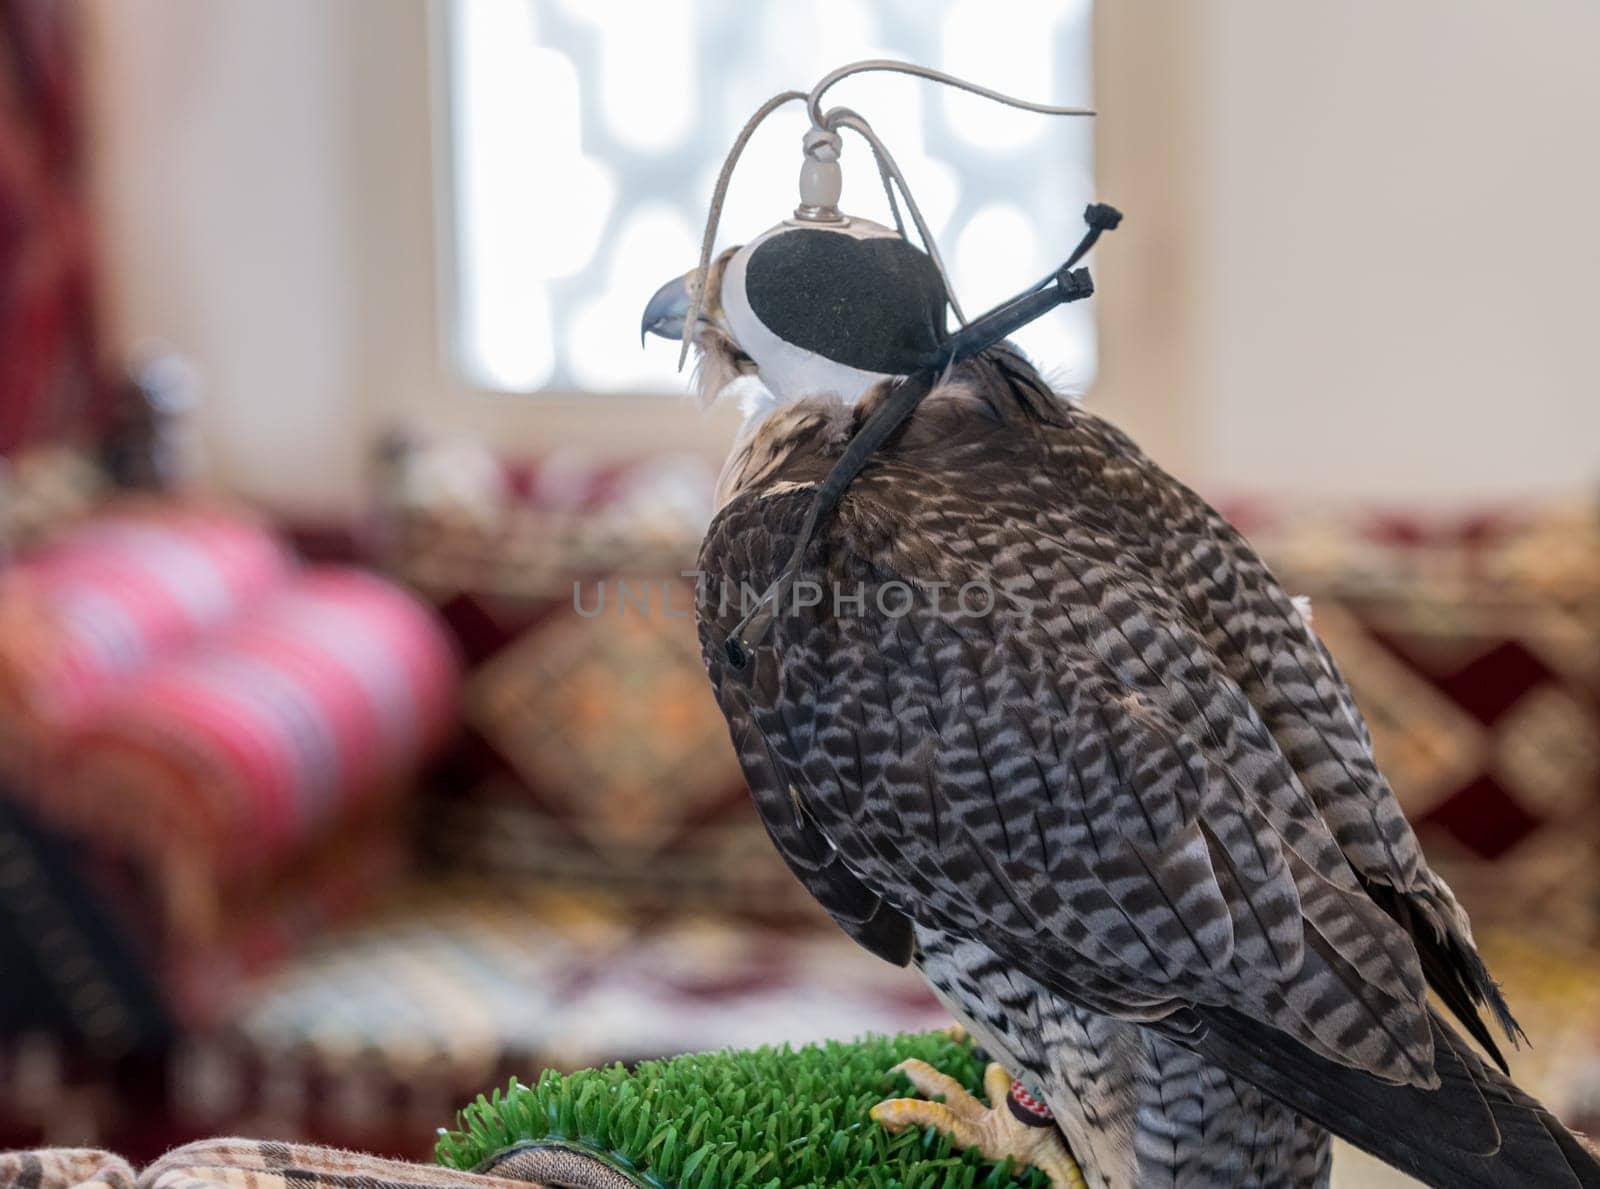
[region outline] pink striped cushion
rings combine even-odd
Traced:
[[[43,549],[0,570],[0,734],[11,742],[0,751],[0,764],[13,770],[36,758],[42,735],[62,730],[83,718],[126,677],[140,671],[156,657],[187,645],[236,618],[249,603],[286,580],[292,563],[272,533],[248,519],[206,509],[161,505],[114,511],[79,525]]]
[[[340,821],[370,809],[442,739],[450,724],[457,678],[455,657],[432,613],[390,583],[351,568],[312,568],[230,628],[185,653],[160,663],[110,698],[76,732],[50,793],[53,811],[100,837],[110,833],[145,854],[188,852],[224,884],[291,855]]]

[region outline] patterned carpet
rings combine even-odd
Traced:
[[[427,1092],[406,1102],[419,1142],[462,1100],[515,1074],[526,1080],[547,1066],[569,1069],[679,1052],[942,1026],[946,1018],[913,973],[886,966],[829,929],[783,935],[705,915],[629,922],[592,901],[543,893],[523,895],[447,885],[317,949],[244,1003],[230,1032],[189,1050],[182,1098],[186,1126],[285,1137],[312,1135],[311,1113],[334,1109],[342,1127],[404,1094]],[[1592,1132],[1600,1120],[1600,987],[1594,959],[1530,937],[1499,934],[1485,938],[1486,951],[1534,1045],[1511,1055],[1514,1076],[1578,1128]],[[1350,1186],[1401,1184],[1350,1152],[1335,1183]]]
[[[379,918],[326,939],[238,1004],[226,1029],[187,1043],[177,1065],[172,1113],[185,1134],[244,1134],[290,1138],[337,1135],[342,1144],[410,1154],[422,1154],[458,1105],[514,1075],[531,1081],[543,1067],[569,1069],[692,1051],[939,1027],[949,1020],[914,975],[879,962],[831,929],[776,931],[703,914],[640,920],[588,897],[508,890],[502,885],[442,883],[390,905]]]

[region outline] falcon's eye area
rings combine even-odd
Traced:
[[[729,366],[754,366],[751,358],[736,342],[724,327],[700,322],[693,337],[694,344],[703,355],[716,355],[720,361]]]
[[[758,369],[752,358],[741,349],[724,327],[710,323],[700,323],[693,337],[698,356],[695,371],[695,388],[702,404],[709,407],[731,383],[743,376],[754,374]]]

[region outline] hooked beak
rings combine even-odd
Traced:
[[[654,334],[667,339],[678,340],[682,338],[692,299],[688,286],[689,273],[668,282],[656,291],[646,306],[641,323],[641,347],[647,334]]]

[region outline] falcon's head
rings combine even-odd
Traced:
[[[842,216],[833,222],[792,220],[776,226],[744,247],[725,250],[707,268],[704,294],[687,336],[698,354],[697,387],[704,402],[715,400],[743,376],[754,376],[776,404],[786,404],[807,396],[831,394],[851,403],[885,377],[909,374],[933,359],[945,338],[946,289],[935,262],[895,231],[868,220]],[[662,286],[646,305],[641,330],[674,340],[683,338],[700,277],[697,269]]]
[[[735,340],[724,313],[721,293],[725,268],[740,249],[734,246],[715,256],[708,269],[708,279],[693,326],[687,336],[696,353],[695,387],[703,405],[710,405],[742,376],[757,376],[757,365]],[[641,342],[647,333],[678,341],[685,337],[685,323],[701,284],[698,268],[662,285],[646,306],[641,325]]]

